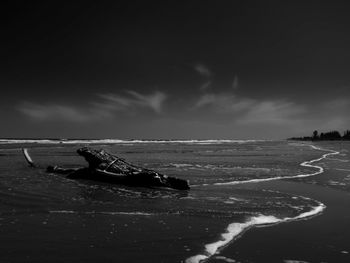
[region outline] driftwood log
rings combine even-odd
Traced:
[[[87,168],[73,168],[67,169],[56,166],[49,166],[46,171],[53,173],[67,174],[67,177],[73,179],[85,179],[104,182],[136,186],[155,187],[164,187],[182,190],[186,190],[190,189],[188,181],[181,179],[164,175],[152,170],[143,168],[130,164],[123,159],[108,153],[103,150],[97,150],[86,147],[77,150],[77,153],[85,158],[89,165]]]

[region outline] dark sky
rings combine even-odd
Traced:
[[[322,131],[337,129],[341,131],[350,128],[350,25],[350,5],[345,1],[164,1],[115,1],[111,2],[65,1],[13,1],[2,9],[8,14],[2,26],[0,88],[0,114],[1,122],[0,137],[139,138],[185,138],[276,139],[309,134],[315,129]]]

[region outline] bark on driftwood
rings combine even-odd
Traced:
[[[157,187],[167,187],[182,190],[186,190],[190,189],[188,182],[185,180],[163,175],[155,171],[143,168],[130,164],[123,159],[108,153],[103,150],[96,150],[86,147],[77,150],[78,154],[84,157],[89,164],[89,168],[66,169],[55,166],[56,167],[49,166],[47,170],[55,173],[68,174],[68,177],[72,179],[86,179],[111,183],[123,184],[136,186]]]

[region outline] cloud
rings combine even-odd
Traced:
[[[211,81],[209,81],[205,82],[205,83],[201,85],[200,89],[201,91],[205,91],[209,89],[212,83]]]
[[[102,107],[105,107],[110,109],[121,110],[128,110],[140,107],[148,108],[159,114],[162,113],[163,104],[167,97],[165,93],[159,91],[155,91],[154,93],[147,95],[142,94],[134,91],[126,91],[127,95],[122,96],[118,94],[99,94],[99,97],[105,100]]]
[[[59,120],[64,120],[74,122],[84,122],[96,119],[99,116],[103,115],[102,111],[98,111],[92,112],[89,110],[85,110],[70,106],[65,105],[53,104],[49,105],[49,104],[45,105],[25,102],[19,105],[18,110],[25,115],[35,120],[39,121],[43,121],[52,120],[52,121]]]
[[[203,107],[210,107],[214,109],[215,111],[223,113],[235,113],[239,112],[243,110],[246,110],[253,106],[254,102],[256,101],[248,98],[239,98],[236,96],[231,94],[225,93],[213,94],[215,93],[206,93],[208,94],[203,94],[197,101],[194,106],[195,110],[196,109]]]
[[[129,107],[131,104],[131,100],[128,98],[126,98],[117,94],[114,94],[111,93],[107,94],[98,94],[98,96],[104,100],[103,103],[96,103],[96,105],[105,105],[106,108],[117,109],[121,109]]]
[[[202,95],[196,102],[193,108],[197,109],[206,107],[211,109],[218,113],[228,114],[232,116],[232,120],[238,124],[256,124],[260,123],[271,124],[277,124],[284,125],[296,121],[300,115],[304,113],[306,109],[302,106],[285,100],[258,100],[249,98],[239,97],[230,93],[222,93],[216,94],[212,93],[208,93]]]
[[[206,91],[210,88],[211,88],[212,83],[211,78],[212,74],[208,67],[202,64],[196,64],[194,67],[195,71],[201,75],[202,77],[206,78],[206,82],[203,83],[200,87],[200,91]]]
[[[116,113],[137,111],[141,108],[147,108],[158,114],[161,114],[163,109],[163,104],[167,97],[164,93],[157,91],[150,94],[146,95],[133,91],[126,91],[126,95],[112,94],[102,94],[96,95],[100,100],[90,102],[89,105],[84,107],[80,106],[74,106],[58,104],[40,104],[29,102],[23,102],[17,106],[18,111],[30,118],[39,121],[62,120],[72,122],[84,122],[97,121],[103,119],[115,117]]]
[[[196,64],[198,65],[195,65],[194,69],[201,75],[205,77],[210,77],[212,74],[210,70],[205,65],[201,64]]]
[[[238,96],[232,92],[214,93],[206,93],[201,95],[194,103],[192,110],[200,110],[204,116],[209,116],[208,121],[213,120],[213,116],[219,120],[225,120],[225,125],[235,131],[246,131],[246,136],[263,136],[266,138],[275,138],[278,136],[292,137],[293,136],[304,136],[310,134],[315,130],[322,132],[333,130],[337,130],[342,132],[350,127],[350,120],[348,116],[350,109],[350,99],[346,98],[333,99],[326,102],[316,102],[313,104],[302,104],[286,99],[256,99]]]
[[[245,112],[242,116],[238,118],[237,122],[243,124],[259,123],[264,124],[270,124],[287,125],[299,121],[301,115],[306,112],[304,106],[298,105],[292,102],[281,100],[275,101],[256,101],[252,107]]]
[[[135,98],[135,104],[137,105],[148,107],[155,111],[156,113],[160,114],[162,111],[163,102],[165,101],[167,97],[164,93],[157,91],[152,94],[148,95],[143,95],[134,91],[129,91],[127,92]]]

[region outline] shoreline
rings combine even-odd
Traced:
[[[18,218],[8,218],[4,237],[13,241],[7,243],[8,255],[16,258],[16,250],[11,250],[22,237],[18,234],[12,236],[13,231],[12,220],[22,226],[23,236],[30,244],[35,238],[31,225],[35,225],[35,231],[42,234],[38,240],[46,242],[41,244],[47,251],[53,250],[48,258],[53,258],[60,254],[60,249],[67,249],[67,242],[54,248],[46,241],[55,242],[54,238],[46,234],[59,229],[59,225],[71,221],[70,229],[66,227],[59,234],[67,241],[73,233],[82,239],[74,246],[83,252],[79,256],[91,260],[97,255],[91,248],[87,257],[84,247],[86,238],[91,238],[95,243],[107,245],[99,248],[105,252],[104,259],[118,258],[124,260],[131,255],[146,262],[154,262],[161,247],[164,255],[171,255],[172,262],[183,262],[194,255],[203,254],[205,258],[201,257],[196,262],[245,262],[314,262],[313,254],[317,252],[317,246],[333,255],[318,258],[320,263],[329,258],[331,263],[340,254],[344,258],[350,250],[341,245],[347,244],[350,234],[344,232],[350,217],[344,208],[350,206],[350,192],[328,189],[334,185],[326,183],[330,180],[337,180],[337,169],[350,167],[343,161],[350,146],[330,145],[316,144],[316,146],[305,143],[289,152],[294,158],[283,158],[282,161],[296,160],[292,166],[302,166],[306,165],[307,169],[290,170],[286,175],[288,180],[269,180],[231,185],[225,187],[213,186],[217,181],[212,183],[208,190],[221,189],[224,196],[231,195],[241,197],[241,189],[250,198],[254,192],[266,192],[288,194],[300,198],[311,199],[306,209],[296,210],[294,214],[274,212],[288,208],[297,209],[293,202],[286,202],[277,195],[276,206],[266,204],[267,211],[263,209],[265,202],[254,202],[252,213],[236,216],[235,212],[240,209],[240,204],[232,208],[232,215],[222,218],[220,213],[230,209],[230,205],[216,206],[222,202],[226,204],[226,199],[213,202],[214,206],[206,205],[208,199],[200,199],[208,195],[207,187],[201,187],[194,199],[200,201],[198,213],[193,213],[192,203],[186,205],[187,199],[178,202],[174,198],[175,204],[184,204],[189,216],[173,216],[157,213],[168,208],[169,200],[157,198],[158,204],[153,207],[154,200],[142,199],[146,205],[151,204],[154,209],[144,210],[135,202],[134,209],[111,209],[109,200],[123,208],[124,204],[119,202],[121,196],[130,200],[128,196],[117,192],[114,196],[114,190],[105,194],[105,189],[85,188],[77,187],[67,188],[66,182],[62,182],[56,190],[56,181],[46,188],[49,181],[46,177],[39,181],[41,174],[34,175],[25,167],[21,153],[4,155],[5,160],[20,164],[20,168],[14,175],[25,172],[23,178],[41,182],[45,189],[50,189],[50,193],[42,191],[43,196],[48,196],[60,200],[61,193],[51,191],[64,189],[75,199],[81,196],[85,207],[67,205],[62,207],[61,203],[54,202],[45,215],[38,214],[35,221],[26,213]],[[78,162],[77,158],[73,157],[70,145],[52,146],[54,154],[50,155],[50,149],[37,151],[38,162],[46,163],[56,159],[68,164]],[[336,234],[341,238],[341,242],[335,241],[338,255],[326,249],[332,228],[328,226],[344,215],[349,216],[337,224]],[[93,225],[96,220],[109,220],[107,225],[102,224],[98,233],[108,233],[95,236],[93,228],[91,232],[85,230],[82,218]],[[122,246],[125,241],[128,252],[116,255],[109,245]],[[92,201],[104,201],[108,201],[103,209],[97,209]],[[21,250],[33,257],[39,257],[36,253],[29,251],[27,247],[22,247]],[[12,192],[4,188],[10,202],[13,202]],[[34,197],[32,204],[41,206],[40,198]],[[298,157],[298,148],[306,150],[306,155]],[[17,204],[27,203],[19,194]],[[140,219],[134,219],[136,224],[129,224],[135,213]],[[318,236],[319,229],[325,230],[324,238]],[[265,198],[269,201],[269,193],[255,196]],[[248,162],[243,156],[244,161],[251,166],[258,157]],[[117,151],[128,152],[128,148],[119,149],[116,144]],[[141,159],[137,148],[135,159]],[[118,234],[113,234],[116,224],[118,228]],[[345,168],[338,173],[346,176]],[[149,146],[140,149],[147,149],[144,154],[148,154]],[[280,159],[272,159],[275,163],[279,164]],[[147,253],[147,261],[142,253]],[[30,191],[38,189],[35,185]],[[294,247],[299,250],[294,254]],[[331,156],[340,153],[336,158]],[[281,224],[286,221],[292,224]],[[328,208],[323,212],[325,204]],[[148,239],[152,234],[152,242]],[[320,148],[333,149],[329,151]],[[42,226],[36,223],[42,221]],[[73,256],[69,252],[66,256]],[[28,188],[24,187],[25,194]],[[230,204],[234,202],[229,198]],[[27,184],[23,180],[23,186]]]
[[[292,218],[276,218],[276,217],[263,214],[249,218],[246,222],[240,223],[232,223],[226,228],[226,232],[221,234],[221,239],[217,241],[205,245],[204,253],[195,255],[185,260],[186,263],[198,263],[206,261],[210,259],[231,243],[232,243],[239,239],[246,232],[251,229],[261,226],[273,226],[279,224],[308,219],[322,214],[326,207],[323,203],[315,200],[318,204],[318,206],[309,211]],[[300,163],[300,166],[318,169],[318,171],[311,173],[285,177],[274,177],[262,179],[256,179],[245,181],[237,181],[222,183],[216,183],[213,185],[236,185],[254,183],[260,183],[285,179],[304,178],[324,173],[324,168],[317,165],[313,165],[313,163],[321,161],[331,155],[335,155],[340,154],[340,152],[322,148],[312,145],[300,145],[303,146],[309,146],[315,150],[328,151],[319,158]],[[298,196],[305,199],[309,199],[310,197]]]
[[[225,248],[218,256],[234,259],[238,262],[249,260],[249,262],[288,262],[288,260],[296,262],[350,262],[350,245],[347,244],[350,237],[350,231],[348,224],[350,217],[350,210],[343,209],[350,206],[350,193],[340,190],[328,188],[323,186],[297,182],[277,181],[279,182],[267,182],[248,186],[248,188],[268,189],[280,191],[295,195],[307,195],[311,198],[324,203],[327,207],[321,215],[309,220],[299,220],[293,221],[288,224],[280,224],[263,227],[257,227],[246,233],[234,242]],[[216,262],[215,255],[212,262]]]
[[[211,259],[215,254],[219,254],[221,250],[225,249],[229,245],[237,240],[244,235],[247,231],[252,230],[255,228],[264,227],[272,227],[279,224],[290,223],[296,221],[308,220],[314,217],[321,216],[326,207],[322,202],[318,202],[320,206],[315,206],[310,211],[302,213],[295,217],[278,218],[274,216],[270,216],[262,215],[252,217],[244,223],[232,223],[226,228],[227,232],[221,234],[222,240],[221,240],[205,245],[206,250],[204,254],[193,256],[185,260],[186,263],[197,263],[204,262]],[[302,198],[309,199],[302,196],[297,197]]]
[[[204,253],[193,256],[185,260],[186,263],[194,263],[205,262],[212,259],[214,257],[227,247],[236,242],[245,235],[245,233],[255,228],[266,227],[271,227],[285,223],[292,223],[296,221],[304,221],[322,215],[326,207],[323,202],[317,201],[320,198],[311,198],[320,204],[318,207],[314,207],[311,211],[303,213],[293,218],[278,218],[271,216],[262,215],[249,218],[245,223],[232,223],[227,227],[226,232],[221,234],[221,239],[215,242],[211,243],[205,245]],[[295,179],[308,177],[323,174],[326,170],[321,166],[314,164],[332,155],[337,155],[341,152],[323,148],[313,145],[303,144],[300,146],[308,146],[316,150],[325,151],[329,152],[324,154],[319,158],[300,163],[300,166],[318,169],[318,171],[307,174],[299,174],[294,176],[282,177],[277,177],[261,179],[255,179],[241,182],[237,181],[225,183],[217,183],[213,185],[227,185],[256,184],[260,186],[272,181],[281,181],[281,179]],[[298,196],[307,199],[311,199],[308,194],[308,192],[299,193]],[[281,191],[280,186],[273,190]],[[230,260],[226,256],[222,258]],[[297,193],[291,193],[295,195]]]

